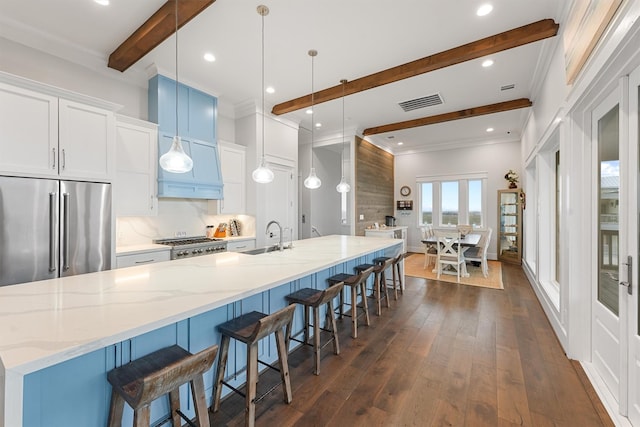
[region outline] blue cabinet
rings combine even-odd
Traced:
[[[178,133],[182,140],[184,150],[193,160],[194,164],[191,172],[183,174],[174,174],[158,168],[158,197],[172,197],[218,199],[223,199],[223,183],[216,137],[217,98],[182,84],[178,84]],[[167,152],[176,132],[176,81],[157,74],[149,82],[149,120],[159,124],[159,142],[158,157]]]

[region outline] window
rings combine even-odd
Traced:
[[[419,216],[420,225],[432,225],[438,227],[453,227],[459,224],[469,224],[476,228],[485,228],[486,190],[487,178],[485,173],[456,176],[440,176],[418,177],[418,188],[420,188],[420,206],[421,212]]]

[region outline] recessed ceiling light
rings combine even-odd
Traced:
[[[492,59],[488,59],[482,62],[482,66],[486,68],[491,66],[495,63],[494,62]]]
[[[403,142],[398,142],[397,145],[403,145]]]
[[[322,127],[322,124],[319,122],[315,124],[315,127],[320,128],[318,127]]]
[[[109,0],[93,0],[98,4],[104,6],[106,6],[110,4]]]
[[[477,13],[478,16],[484,16],[488,14],[493,10],[493,6],[490,4],[484,4],[478,8],[476,13]]]
[[[205,53],[204,55],[204,59],[209,62],[214,62],[216,60],[215,56],[211,53]]]
[[[270,87],[267,87],[265,91],[270,94],[271,94],[275,93],[275,89],[273,87],[269,86]]]
[[[306,112],[306,114],[313,114],[313,110],[311,109],[307,109]]]
[[[494,130],[494,128],[490,127],[485,130],[488,132],[493,132]]]

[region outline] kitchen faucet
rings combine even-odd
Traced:
[[[283,251],[284,248],[283,243],[283,232],[282,227],[279,223],[279,222],[275,220],[272,220],[267,224],[265,234],[269,235],[269,229],[272,224],[274,224],[278,226],[279,230],[279,240],[278,247],[279,251]]]

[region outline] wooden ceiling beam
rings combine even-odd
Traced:
[[[176,29],[175,14],[175,0],[169,0],[159,8],[154,14],[109,55],[108,67],[123,72],[143,57],[166,39],[175,33]],[[213,3],[216,0],[184,0],[178,3],[179,29]]]
[[[446,67],[548,38],[556,35],[560,26],[551,19],[545,19],[441,52],[347,82],[344,86],[344,94],[349,95]],[[304,96],[275,105],[272,110],[272,114],[279,115],[309,107],[311,103],[311,93]],[[314,97],[314,103],[318,104],[339,98],[343,95],[343,84],[315,92]]]
[[[526,98],[522,98],[514,100],[471,108],[457,111],[400,122],[379,126],[368,128],[363,131],[363,136],[367,136],[371,135],[417,127],[461,119],[524,108],[532,106],[532,102]]]

